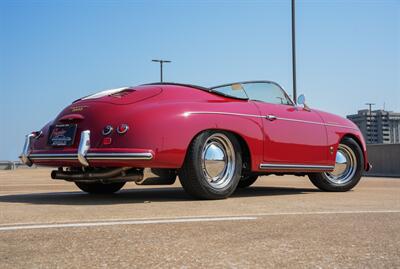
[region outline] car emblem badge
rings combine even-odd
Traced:
[[[72,112],[78,112],[83,110],[89,107],[85,105],[83,106],[74,106],[70,108]]]

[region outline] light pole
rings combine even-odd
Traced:
[[[369,108],[369,114],[371,115],[372,110],[372,106],[376,104],[374,103],[365,103],[365,106],[366,104]]]
[[[293,96],[294,102],[298,103],[297,102],[297,98],[296,79],[296,58],[295,39],[295,0],[292,0],[291,3],[292,27],[292,71],[293,79],[292,77],[293,85]]]
[[[170,63],[172,62],[168,60],[154,59],[153,58],[152,62],[156,62],[160,63],[160,82],[163,82],[163,64],[166,63]]]

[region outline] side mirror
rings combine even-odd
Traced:
[[[298,96],[297,101],[297,106],[303,106],[303,110],[307,111],[311,111],[311,109],[309,108],[305,102],[305,98],[304,94],[300,94],[302,95]]]
[[[297,105],[305,105],[305,98],[304,94],[300,94],[302,95],[298,96],[297,101]]]

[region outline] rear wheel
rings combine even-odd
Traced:
[[[361,148],[355,140],[350,138],[344,138],[339,145],[336,155],[336,161],[334,169],[332,172],[316,173],[310,174],[309,177],[311,181],[315,186],[324,191],[341,192],[350,190],[358,183],[362,176],[364,160],[363,154]]]
[[[258,176],[256,175],[247,175],[249,176],[242,177],[239,182],[237,187],[240,188],[246,188],[250,186],[254,183],[255,183],[258,178]]]
[[[76,186],[83,191],[92,194],[109,194],[114,193],[120,190],[125,184],[125,182],[105,183],[95,182],[91,183],[83,182],[75,182]]]
[[[241,176],[242,159],[241,156],[241,148],[239,143],[235,136],[227,132],[219,131],[206,131],[197,136],[192,142],[188,150],[183,167],[179,170],[179,178],[183,187],[187,193],[197,198],[204,199],[221,199],[226,198],[232,194],[236,188]]]

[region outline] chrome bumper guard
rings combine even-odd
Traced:
[[[84,166],[89,166],[89,164],[86,158],[87,153],[90,147],[90,130],[84,130],[86,131],[82,131],[79,145],[78,150],[77,157],[80,163]]]
[[[20,157],[19,157],[23,163],[29,166],[32,166],[32,162],[29,158],[30,153],[31,149],[32,138],[33,140],[35,137],[36,136],[32,133],[28,135],[26,135],[26,136],[24,145],[22,153]]]
[[[89,166],[89,161],[94,160],[149,160],[153,159],[153,154],[149,152],[127,153],[106,153],[88,152],[90,148],[90,130],[86,130],[81,132],[81,136],[79,145],[77,153],[59,153],[47,154],[35,153],[31,154],[31,147],[32,139],[36,136],[33,134],[27,135],[26,138],[24,147],[20,158],[23,163],[29,166],[32,166],[32,161],[37,160],[78,160],[81,165],[85,166]]]

